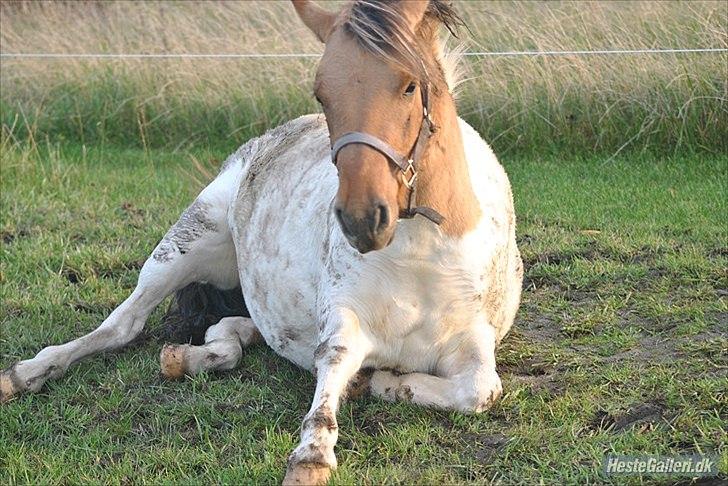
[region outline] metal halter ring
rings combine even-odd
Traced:
[[[407,159],[408,166],[402,171],[403,178],[403,182],[408,189],[412,190],[413,187],[418,174],[417,170],[415,168],[413,159]],[[411,171],[411,175],[407,180],[407,173]]]

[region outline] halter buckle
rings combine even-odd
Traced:
[[[408,189],[412,190],[416,179],[418,174],[415,168],[413,159],[408,159],[407,163],[407,167],[402,171],[403,175],[403,181],[405,185]],[[407,175],[410,171],[412,176],[409,176],[409,180]]]

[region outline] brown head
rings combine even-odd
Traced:
[[[423,120],[422,86],[429,86],[430,95],[448,89],[438,60],[439,50],[437,31],[442,21],[457,19],[447,3],[441,0],[399,1],[367,0],[356,1],[338,13],[328,12],[308,0],[292,0],[300,17],[326,46],[316,73],[314,92],[324,111],[332,143],[348,132],[360,132],[376,137],[401,154],[410,154],[419,135]],[[393,238],[398,218],[407,206],[409,191],[405,183],[406,177],[397,165],[379,151],[364,143],[352,143],[343,147],[336,155],[339,183],[334,209],[342,230],[350,243],[362,253],[386,247]]]

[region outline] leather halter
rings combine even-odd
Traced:
[[[347,132],[337,139],[333,145],[331,153],[332,162],[336,165],[338,152],[346,146],[352,144],[361,144],[369,146],[383,155],[400,169],[403,176],[403,181],[409,191],[407,208],[400,213],[400,218],[409,219],[413,218],[416,214],[420,214],[438,225],[444,221],[444,217],[432,208],[416,205],[416,193],[417,165],[426,147],[428,139],[435,130],[435,126],[430,116],[429,85],[422,85],[421,94],[423,110],[423,117],[418,135],[411,150],[407,156],[402,155],[384,141],[372,135],[362,132]]]

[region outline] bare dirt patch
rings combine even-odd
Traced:
[[[598,410],[590,422],[587,428],[591,431],[608,431],[614,433],[618,433],[626,430],[634,426],[638,426],[642,429],[647,429],[669,419],[669,412],[664,404],[660,402],[655,401],[636,404],[623,411],[615,413],[611,413],[604,410]]]
[[[22,229],[15,231],[4,231],[0,232],[0,240],[3,244],[8,245],[19,239],[29,236],[29,231]]]

